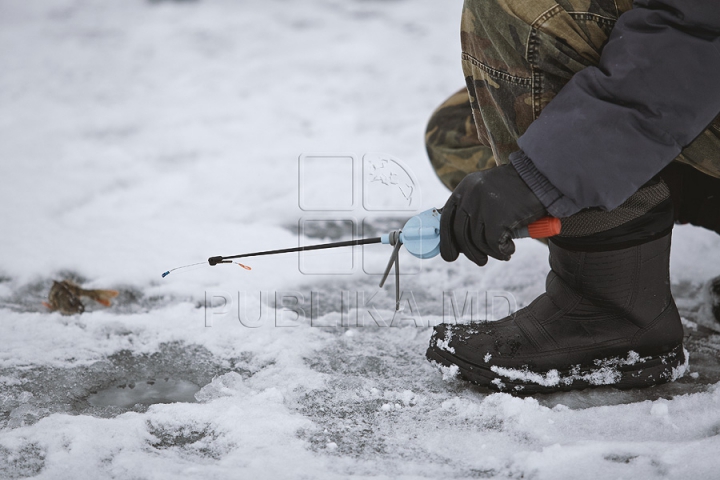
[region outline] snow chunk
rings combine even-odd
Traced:
[[[669,380],[672,382],[678,379],[683,377],[686,372],[687,372],[689,364],[689,352],[683,346],[683,349],[685,360],[683,364],[673,368],[672,371],[671,376]]]
[[[241,375],[236,372],[231,372],[214,378],[211,383],[203,387],[200,391],[195,394],[195,398],[200,402],[205,403],[221,397],[234,396],[248,393],[249,389],[244,385],[244,381]]]
[[[631,352],[628,352],[628,356],[625,360],[620,362],[621,364],[628,365],[633,365],[642,360],[640,356],[637,352],[633,351],[629,351]]]
[[[456,365],[446,366],[434,361],[431,361],[432,364],[441,371],[443,380],[448,381],[456,379],[459,375],[459,367]]]
[[[505,384],[498,378],[497,378],[493,380],[492,381],[491,383],[495,384],[498,388],[498,389],[502,390],[505,388]]]
[[[401,401],[402,401],[404,405],[409,406],[413,400],[415,396],[414,393],[410,390],[404,390],[400,395],[399,397]]]

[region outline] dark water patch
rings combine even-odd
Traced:
[[[166,377],[164,378],[133,381],[112,386],[88,397],[87,402],[94,407],[107,407],[114,406],[124,408],[130,408],[138,404],[146,405],[174,403],[196,403],[194,395],[200,390],[200,386],[185,380]]]
[[[221,375],[236,368],[241,375],[248,376],[264,367],[253,364],[254,357],[237,358],[230,361],[216,357],[203,347],[176,342],[161,345],[158,351],[151,354],[134,354],[129,351],[121,351],[93,364],[74,367],[33,366],[13,369],[0,369],[0,427],[15,428],[33,424],[52,413],[83,414],[107,418],[131,411],[143,412],[153,403],[194,402],[194,395],[200,387],[211,382],[214,376]]]

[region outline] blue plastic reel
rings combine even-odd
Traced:
[[[412,255],[421,259],[428,259],[437,256],[440,252],[440,212],[436,209],[431,209],[410,218],[406,223],[399,234],[399,240]],[[392,232],[381,236],[381,242],[384,244],[396,244],[397,232]]]

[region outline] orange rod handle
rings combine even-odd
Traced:
[[[552,237],[560,234],[562,226],[560,219],[549,216],[536,221],[528,226],[529,237],[535,239]]]
[[[557,218],[548,216],[540,219],[524,228],[517,229],[513,231],[513,238],[532,238],[536,239],[547,238],[560,234],[562,226],[561,224],[561,220]]]

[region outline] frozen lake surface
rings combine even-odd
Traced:
[[[392,282],[380,291],[376,285],[390,252],[387,246],[248,259],[251,272],[231,265],[195,267],[159,277],[167,269],[221,255],[374,235],[398,228],[413,213],[444,203],[448,193],[434,176],[424,152],[423,131],[432,109],[464,84],[459,57],[460,0],[154,1],[52,0],[40,2],[0,1],[0,221],[0,478],[378,478],[717,478],[720,465],[720,339],[706,305],[706,282],[720,272],[720,237],[689,227],[676,227],[671,271],[673,288],[686,328],[691,371],[677,382],[641,391],[595,390],[522,398],[487,393],[443,376],[424,359],[432,325],[447,317],[450,291],[460,305],[477,293],[477,315],[501,316],[507,305],[484,302],[499,295],[524,306],[543,290],[548,252],[539,242],[521,241],[511,263],[492,262],[482,269],[462,260],[450,265],[437,258],[420,263],[401,257],[404,313],[394,316]],[[109,309],[87,301],[85,314],[65,317],[42,306],[53,280],[70,279],[88,288],[113,288],[121,292]],[[386,194],[393,209],[372,202]]]

